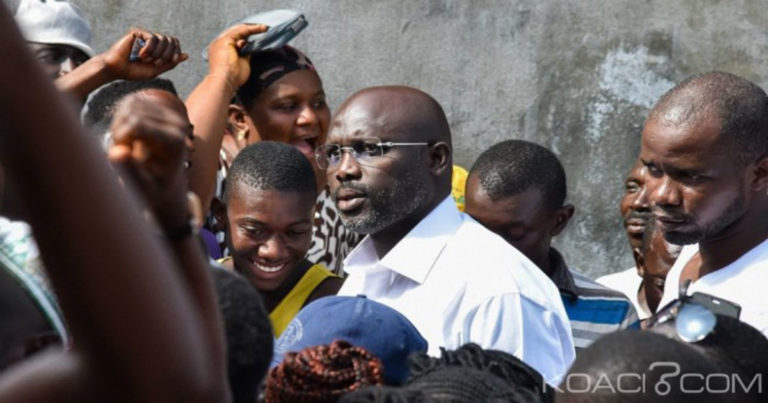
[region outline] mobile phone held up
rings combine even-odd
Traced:
[[[263,33],[252,35],[248,38],[247,43],[239,52],[242,55],[254,53],[260,51],[279,48],[285,45],[303,30],[308,24],[304,15],[294,10],[284,9],[279,9],[255,14],[247,17],[231,25],[244,24],[263,24],[269,27],[267,31]],[[207,47],[203,51],[203,58],[207,60]]]
[[[139,53],[146,43],[144,39],[140,38],[136,38],[133,43],[132,48],[129,59],[130,62],[140,61]]]

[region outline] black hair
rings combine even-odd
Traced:
[[[535,403],[539,401],[536,397],[518,389],[513,385],[490,373],[473,367],[453,366],[444,366],[415,378],[401,388],[389,387],[370,387],[361,389],[343,396],[340,402],[349,403],[377,402],[396,403],[437,402],[468,403],[481,402],[516,402]]]
[[[553,153],[544,147],[534,143],[522,140],[507,140],[494,145],[482,153],[471,168],[469,176],[478,176],[479,182],[482,188],[493,201],[518,194],[533,188],[540,190],[543,202],[548,208],[555,209],[562,207],[566,197],[566,181],[565,172],[561,163]]]
[[[541,374],[518,358],[505,352],[496,350],[487,350],[474,343],[468,343],[455,350],[447,350],[441,347],[441,356],[437,358],[423,353],[419,354],[414,354],[409,358],[412,378],[416,378],[439,368],[449,366],[458,366],[482,370],[498,377],[519,389],[526,389],[543,401],[552,401],[551,390],[544,390],[545,383]]]
[[[628,330],[605,335],[580,352],[559,388],[562,392],[558,397],[558,402],[657,402],[696,402],[725,401],[724,395],[719,395],[700,393],[690,393],[685,390],[704,389],[705,378],[708,387],[722,389],[722,379],[709,379],[708,375],[721,372],[714,363],[688,345],[662,335],[646,331]],[[701,378],[690,378],[682,379],[684,374],[700,374]]]
[[[713,117],[720,119],[721,133],[727,135],[739,163],[746,165],[754,162],[768,154],[768,95],[757,85],[741,77],[726,72],[714,71],[692,76],[677,85],[662,96],[649,114],[648,121],[653,119],[668,125],[689,125],[706,118]]]
[[[768,375],[768,339],[759,331],[748,324],[737,319],[717,314],[717,321],[713,331],[702,340],[689,345],[709,358],[720,368],[720,372],[731,374],[738,374],[745,387],[747,386],[756,378],[761,385],[753,385],[749,392],[737,388],[735,392],[740,392],[739,401],[764,401],[766,392],[758,393],[758,391],[765,391],[768,384],[768,379],[762,379],[763,376]]]
[[[231,103],[239,103],[249,110],[258,96],[267,88],[282,77],[295,71],[306,70],[311,71],[317,74],[310,59],[301,52],[290,46],[285,46],[280,48],[256,52],[252,54],[249,61],[251,73],[245,83],[237,90],[236,94]]]
[[[306,157],[294,147],[283,143],[267,141],[262,141],[250,145],[241,150],[231,165],[225,186],[224,202],[228,205],[232,193],[237,186],[244,185],[257,189],[316,194],[317,188],[314,171]]]
[[[270,322],[258,291],[244,278],[237,274],[221,268],[214,268],[212,271],[215,288],[218,296],[218,302],[224,322],[227,350],[228,376],[234,402],[255,402],[258,394],[259,385],[266,375],[273,354],[273,336]]]
[[[118,80],[110,83],[100,88],[95,94],[90,97],[86,104],[87,109],[83,116],[83,123],[97,136],[102,137],[107,132],[119,101],[129,94],[143,90],[152,89],[157,89],[166,91],[178,96],[178,94],[174,85],[170,80],[162,78],[156,78],[148,80],[131,81],[123,80]]]

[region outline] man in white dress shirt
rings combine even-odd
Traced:
[[[454,349],[468,342],[514,354],[539,371],[550,384],[557,384],[575,357],[568,319],[556,287],[539,269],[516,249],[457,209],[451,196],[452,150],[449,126],[441,105],[424,92],[409,87],[374,87],[357,92],[341,106],[330,126],[327,144],[317,149],[319,167],[327,169],[328,183],[344,223],[349,229],[368,235],[345,260],[345,270],[349,275],[339,295],[365,294],[369,298],[398,310],[412,322],[429,342],[429,354],[438,355],[440,347]]]
[[[665,94],[650,112],[642,134],[641,159],[647,168],[646,187],[655,218],[666,239],[672,243],[688,245],[668,274],[661,306],[678,297],[679,285],[688,279],[694,281],[688,290],[705,292],[741,305],[741,320],[768,335],[768,309],[764,288],[768,281],[768,144],[768,97],[762,89],[743,78],[727,73],[711,72],[689,78]]]

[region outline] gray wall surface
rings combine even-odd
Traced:
[[[495,142],[512,138],[531,140],[547,146],[560,156],[568,176],[569,201],[577,207],[575,217],[556,243],[572,267],[595,276],[632,266],[631,255],[621,224],[617,205],[623,190],[623,179],[639,150],[639,138],[645,114],[659,96],[677,82],[694,73],[717,69],[739,74],[766,88],[768,3],[762,1],[672,0],[573,1],[407,0],[389,1],[375,0],[253,1],[231,0],[73,0],[83,9],[94,30],[94,49],[103,51],[133,24],[180,37],[192,59],[167,74],[186,96],[207,71],[199,52],[227,24],[251,13],[276,8],[293,8],[303,12],[311,24],[292,44],[306,52],[318,67],[333,109],[354,91],[371,85],[400,84],[418,87],[433,95],[444,107],[452,126],[456,162],[468,168],[480,153]]]

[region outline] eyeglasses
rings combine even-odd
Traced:
[[[326,144],[318,147],[315,151],[315,157],[319,168],[322,169],[334,168],[341,163],[345,149],[359,163],[365,165],[374,163],[376,159],[382,156],[393,147],[428,146],[432,144],[428,142],[383,142],[379,139],[375,137],[367,137],[352,141],[348,146],[343,146],[339,144]]]
[[[698,342],[707,337],[715,328],[717,321],[717,314],[733,317],[738,319],[741,308],[738,304],[704,293],[696,292],[689,296],[687,290],[690,284],[690,279],[681,285],[679,298],[665,306],[649,319],[647,327],[652,331],[676,338],[686,342]]]

